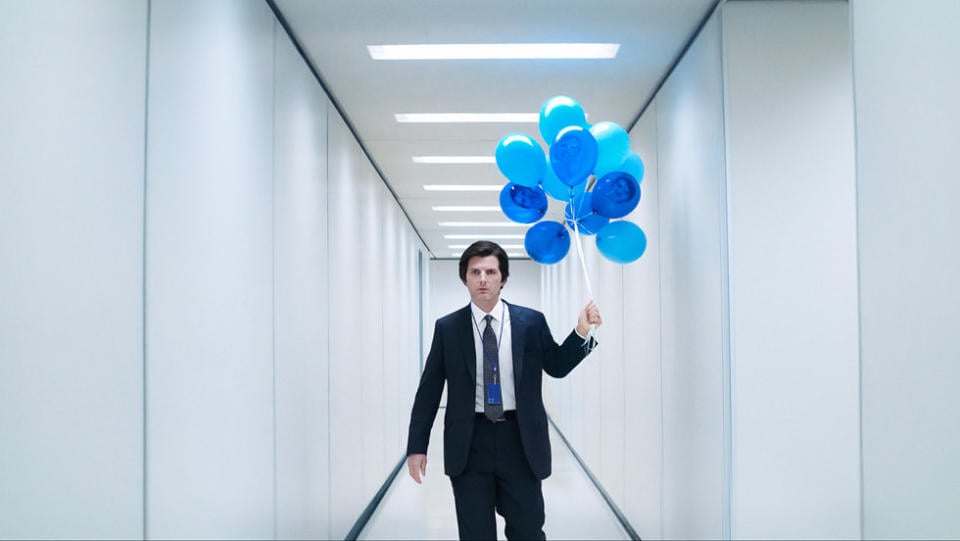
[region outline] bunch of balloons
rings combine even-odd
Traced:
[[[640,184],[644,171],[643,161],[630,147],[629,135],[622,127],[612,122],[587,123],[584,110],[573,98],[556,95],[545,102],[540,112],[539,129],[550,150],[546,153],[531,136],[521,133],[509,133],[499,141],[495,154],[497,166],[508,182],[500,192],[500,205],[507,218],[520,223],[536,223],[526,232],[524,245],[531,258],[542,265],[560,262],[570,250],[572,230],[579,244],[579,235],[595,235],[597,248],[602,255],[613,262],[624,264],[637,260],[645,251],[647,242],[645,234],[636,224],[622,219],[636,208],[641,197]],[[546,220],[540,221],[547,213],[548,195],[566,204],[563,222]]]

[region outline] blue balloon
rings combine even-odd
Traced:
[[[616,170],[622,172],[630,174],[638,183],[642,182],[645,170],[644,165],[639,155],[635,152],[631,151]]]
[[[589,130],[594,137],[598,145],[598,157],[594,172],[598,178],[618,168],[631,151],[629,136],[625,130],[616,123],[605,121],[591,126]]]
[[[640,227],[629,221],[621,220],[611,222],[598,231],[596,237],[596,244],[598,249],[603,256],[616,263],[623,264],[631,263],[641,257],[645,251],[647,243],[646,236]]]
[[[549,162],[549,158],[547,158],[547,165],[541,185],[546,194],[555,199],[565,202],[569,202],[572,198],[585,192],[586,188],[586,183],[581,183],[572,187],[560,181]]]
[[[639,182],[642,182],[645,170],[643,162],[638,154],[631,150],[621,162],[618,166],[606,172],[598,167],[594,170],[595,177],[600,178],[615,171],[629,174]]]
[[[571,242],[569,234],[561,223],[550,221],[541,221],[533,226],[526,232],[524,244],[527,254],[535,261],[542,264],[555,264],[564,258],[569,250]]]
[[[591,204],[592,210],[598,214],[610,218],[620,218],[626,216],[636,208],[641,196],[640,186],[637,180],[629,174],[615,171],[608,174],[598,180],[593,188]]]
[[[540,145],[529,136],[521,133],[513,133],[505,136],[499,141],[495,152],[496,164],[503,175],[512,182],[521,185],[531,187],[537,186],[543,177],[545,169],[545,155]]]
[[[573,201],[567,204],[565,210],[565,216],[567,225],[570,229],[586,235],[593,235],[609,222],[609,218],[596,214],[591,207],[592,192],[586,192],[579,196],[574,198]],[[576,221],[576,229],[573,222]]]
[[[569,186],[576,186],[584,182],[593,170],[596,164],[598,152],[597,142],[589,131],[579,126],[568,126],[559,132],[556,139],[550,147],[550,162],[557,177],[565,184]]]
[[[547,211],[548,203],[544,192],[539,186],[531,188],[508,182],[500,192],[499,200],[501,208],[506,216],[515,222],[524,223],[532,223],[541,219]]]
[[[585,114],[579,103],[567,96],[556,96],[547,100],[541,108],[539,120],[539,130],[545,142],[549,143],[555,140],[558,133],[564,128],[570,126],[576,126],[587,127]]]

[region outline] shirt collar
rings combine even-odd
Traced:
[[[502,299],[498,299],[497,303],[493,308],[490,313],[495,321],[499,323],[501,317],[508,320],[509,314],[509,310],[506,309],[506,304]],[[470,305],[473,317],[478,324],[482,323],[487,313],[482,310],[481,308],[471,301]]]

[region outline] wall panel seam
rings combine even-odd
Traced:
[[[273,126],[271,155],[272,165],[271,169],[272,199],[271,209],[272,213],[272,254],[273,258],[272,273],[272,304],[273,310],[271,338],[272,342],[272,352],[273,398],[272,402],[273,428],[273,493],[272,497],[273,535],[274,539],[278,539],[278,508],[277,504],[278,496],[278,430],[277,403],[278,399],[277,328],[277,321],[279,316],[278,278],[277,267],[279,263],[277,229],[277,122],[278,118],[277,95],[278,73],[277,66],[277,24],[275,20],[272,29],[272,42],[273,82],[272,86]]]
[[[726,12],[721,10],[717,18],[719,29],[719,44],[722,110],[720,111],[722,132],[720,155],[723,159],[723,187],[720,213],[721,241],[720,251],[721,265],[721,318],[722,406],[723,447],[722,454],[723,461],[721,477],[722,481],[722,536],[731,540],[734,536],[733,519],[733,494],[734,490],[733,471],[733,377],[734,373],[732,327],[733,295],[731,281],[732,256],[731,254],[730,193],[729,125],[727,116],[729,109],[729,93],[727,73],[726,39],[723,16]]]
[[[326,381],[327,385],[326,394],[327,405],[326,409],[327,423],[327,485],[328,491],[326,515],[327,538],[331,538],[332,528],[332,461],[333,453],[330,423],[331,415],[330,385],[331,379],[331,352],[329,334],[329,324],[332,312],[330,307],[331,285],[330,273],[328,268],[326,284],[327,289],[326,318],[328,326],[326,364],[327,374]],[[331,115],[329,99],[326,104],[325,141],[325,186],[324,231],[327,262],[330,260],[330,219],[329,215],[330,195],[330,133]]]
[[[857,345],[858,393],[859,465],[859,518],[860,538],[864,539],[866,524],[864,442],[863,407],[864,403],[863,368],[863,337],[861,263],[860,241],[861,237],[860,226],[860,209],[859,156],[857,110],[857,96],[856,57],[854,33],[855,29],[854,2],[850,0],[847,4],[849,31],[849,47],[851,75],[851,92],[853,119],[854,200],[855,254],[856,267]]]
[[[141,270],[141,336],[142,340],[141,377],[142,425],[141,424],[142,466],[141,494],[142,498],[141,513],[142,539],[147,539],[148,527],[148,461],[147,432],[148,422],[147,409],[148,405],[147,384],[147,212],[148,146],[150,72],[150,52],[152,0],[146,0],[145,36],[144,107],[143,159],[142,193]]]
[[[664,538],[664,488],[666,476],[665,471],[664,448],[665,444],[664,433],[664,403],[663,380],[663,329],[664,325],[663,302],[663,257],[660,248],[662,244],[658,246],[657,271],[658,311],[658,330],[659,334],[658,343],[658,389],[659,411],[659,430],[660,442],[659,447],[660,469],[658,507],[659,540]],[[660,129],[660,119],[659,110],[654,110],[654,117],[656,148],[657,190],[657,218],[658,240],[662,240],[663,223],[661,210],[662,184]]]

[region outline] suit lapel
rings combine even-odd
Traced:
[[[513,373],[516,387],[519,383],[523,375],[523,362],[524,342],[526,331],[528,326],[521,312],[515,309],[513,305],[508,304],[510,319],[513,365]]]
[[[473,328],[474,324],[472,316],[471,306],[469,303],[466,308],[461,311],[461,321],[457,326],[460,333],[460,342],[463,349],[463,357],[466,362],[468,371],[473,381],[476,381],[477,376],[476,363],[477,359],[476,354],[476,348],[474,332]]]

